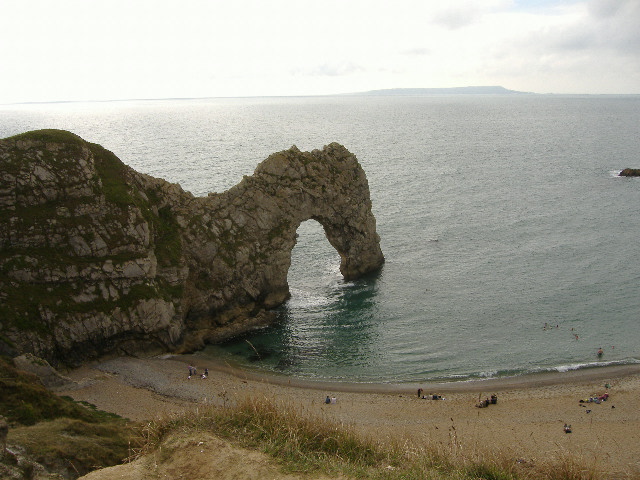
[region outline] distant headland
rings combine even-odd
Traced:
[[[524,92],[507,89],[501,86],[468,86],[464,87],[434,88],[397,88],[376,90],[354,93],[353,95],[374,95],[388,96],[395,95],[399,96],[424,95],[440,95],[463,94],[471,95],[486,94],[496,95],[513,94],[533,94],[530,92]]]

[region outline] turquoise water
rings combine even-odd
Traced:
[[[640,167],[640,97],[581,96],[434,96],[430,97],[335,97],[244,99],[11,106],[0,107],[0,137],[36,128],[65,128],[112,150],[126,163],[140,171],[175,181],[198,196],[231,187],[268,155],[294,145],[307,151],[337,140],[357,155],[367,174],[386,263],[379,275],[355,282],[343,282],[338,271],[339,259],[316,222],[301,224],[289,276],[292,298],[278,310],[279,323],[204,352],[250,368],[307,378],[370,382],[412,382],[430,379],[469,379],[640,361],[640,256],[636,253],[640,231],[640,179],[618,178],[617,173],[625,167]],[[594,354],[600,346],[606,353],[599,361]]]

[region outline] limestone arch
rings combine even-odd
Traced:
[[[267,210],[277,211],[275,223],[290,221],[297,229],[301,223],[311,219],[321,224],[329,241],[341,257],[340,270],[346,280],[354,279],[379,268],[385,260],[379,245],[380,239],[376,231],[376,222],[372,212],[369,188],[365,173],[354,155],[341,145],[333,143],[321,149],[303,153],[295,147],[272,155],[259,165],[251,179],[253,187],[270,196],[260,195],[264,205],[276,200]]]
[[[301,152],[296,147],[274,154],[258,165],[253,175],[245,177],[238,185],[221,194],[214,194],[197,201],[201,209],[197,216],[214,219],[210,228],[216,232],[208,238],[194,230],[193,241],[188,242],[192,286],[198,287],[197,280],[201,277],[211,278],[210,289],[190,288],[190,318],[200,318],[196,324],[217,323],[227,325],[244,316],[255,317],[284,303],[289,297],[288,273],[298,228],[303,222],[314,220],[322,226],[325,236],[340,258],[339,270],[345,280],[353,280],[380,269],[384,262],[373,214],[368,183],[365,174],[354,155],[341,145],[331,144],[320,150]],[[201,229],[202,223],[194,223],[194,228]]]

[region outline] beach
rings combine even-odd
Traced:
[[[147,358],[121,357],[103,360],[66,373],[75,383],[57,392],[136,421],[144,421],[177,412],[187,412],[204,404],[225,405],[250,397],[261,397],[290,406],[314,416],[340,422],[365,435],[382,439],[408,441],[416,445],[434,447],[464,455],[505,455],[520,463],[540,463],[571,456],[585,465],[607,473],[609,478],[628,478],[640,475],[640,364],[479,381],[438,384],[356,384],[321,382],[263,375],[242,370],[195,355],[167,356]],[[497,394],[497,403],[478,409],[476,403]],[[609,393],[607,400],[599,403],[579,401]],[[335,397],[335,403],[325,404],[326,396]],[[565,433],[564,424],[571,425],[571,433]],[[205,380],[201,376],[206,367],[209,374]],[[190,366],[197,370],[189,379]],[[422,388],[424,398],[418,396],[418,388]],[[434,394],[443,398],[432,400]]]

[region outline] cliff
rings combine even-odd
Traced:
[[[299,224],[313,218],[323,225],[327,238],[341,256],[340,269],[345,279],[354,279],[380,268],[384,261],[372,213],[367,178],[356,158],[343,147],[335,143],[309,153],[294,148],[271,155],[237,185],[226,192],[196,198],[176,185],[132,170],[109,151],[66,131],[42,130],[0,140],[0,353],[31,353],[50,361],[72,363],[108,353],[154,352],[198,349],[208,342],[218,342],[273,319],[270,310],[284,302],[290,294],[286,278]]]

